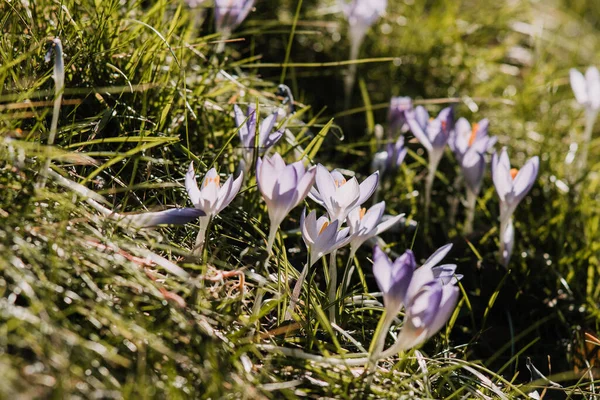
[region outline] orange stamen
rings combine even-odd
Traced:
[[[364,215],[365,217],[366,212],[366,208],[361,208],[360,211],[360,215],[359,213],[360,219],[363,219]]]
[[[511,178],[514,180],[517,175],[519,171],[518,169],[514,168],[513,168],[510,170]]]
[[[472,127],[472,131],[468,142],[468,145],[470,148],[475,141],[477,134],[479,128],[478,123],[474,123]]]
[[[214,183],[218,188],[220,185],[220,178],[221,177],[217,176],[214,178],[209,178],[205,179],[204,184],[205,187],[209,185],[210,183]]]
[[[329,222],[325,221],[319,232],[319,235],[326,229],[329,224]]]
[[[342,179],[341,181],[335,180],[334,182],[336,187],[338,187],[338,188],[343,185],[347,182],[346,179]]]

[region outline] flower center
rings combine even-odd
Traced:
[[[335,180],[334,181],[336,187],[338,188],[345,184],[347,181],[343,177],[341,181]]]
[[[328,221],[325,221],[320,230],[318,234],[318,235],[322,235],[320,234],[328,227],[329,223]]]
[[[518,169],[514,168],[513,167],[510,171],[511,178],[514,180],[516,177],[519,171]]]
[[[472,127],[472,131],[468,142],[468,145],[470,148],[475,141],[479,127],[478,123],[474,123]]]
[[[213,178],[208,178],[204,181],[204,185],[205,187],[209,185],[210,183],[214,183],[218,188],[220,185],[220,178],[221,177],[217,176]]]
[[[360,211],[359,215],[361,220],[362,220],[366,213],[366,208],[361,208]]]

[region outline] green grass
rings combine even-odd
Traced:
[[[334,11],[335,1],[260,1],[219,55],[219,37],[214,34],[210,7],[204,17],[177,1],[138,2],[71,0],[58,2],[0,2],[0,377],[0,398],[324,398],[522,398],[530,389],[526,358],[563,388],[549,388],[546,398],[593,398],[599,391],[586,372],[585,333],[600,333],[600,152],[597,134],[591,145],[586,174],[577,180],[565,160],[570,144],[583,134],[584,115],[574,102],[567,71],[597,63],[600,49],[600,11],[595,1],[501,2],[484,6],[474,1],[390,2],[386,16],[371,30],[363,46],[351,108],[344,110],[343,79],[349,49],[343,17]],[[420,262],[446,242],[455,244],[449,257],[464,277],[458,309],[445,329],[419,349],[382,362],[369,380],[361,367],[328,364],[317,357],[351,357],[368,349],[382,311],[371,272],[371,250],[365,245],[354,260],[358,268],[346,297],[339,329],[328,322],[324,266],[318,262],[306,281],[296,323],[283,322],[291,288],[307,255],[298,228],[301,207],[294,209],[283,224],[270,263],[264,249],[269,220],[252,175],[234,202],[211,223],[205,261],[190,256],[198,224],[136,231],[102,218],[84,199],[50,177],[45,188],[35,187],[47,158],[51,157],[53,171],[98,193],[114,211],[141,211],[189,205],[182,181],[191,160],[201,175],[213,166],[226,175],[237,170],[240,150],[231,104],[258,103],[264,116],[280,104],[274,93],[282,75],[295,94],[300,110],[288,126],[311,161],[350,170],[366,178],[375,149],[374,124],[385,124],[389,97],[408,94],[435,112],[450,101],[458,115],[473,120],[489,117],[492,131],[519,167],[532,155],[540,155],[540,173],[534,188],[515,213],[516,242],[509,274],[498,264],[498,200],[487,171],[476,213],[474,234],[462,237],[463,189],[453,185],[459,170],[450,152],[444,157],[434,187],[430,226],[382,235],[395,253],[412,247]],[[380,196],[389,212],[423,222],[422,194],[426,171],[423,147],[410,140],[408,157],[398,174],[386,176]],[[54,96],[52,63],[44,63],[49,37],[60,37],[65,53],[66,87],[54,146],[47,146]],[[295,159],[293,145],[282,143],[275,148],[290,161]],[[600,368],[600,361],[588,353],[588,361]],[[340,264],[346,264],[347,250],[340,251]]]

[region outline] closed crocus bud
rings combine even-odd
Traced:
[[[240,25],[252,9],[255,0],[215,0],[215,22],[216,30],[221,33],[227,34],[231,32]]]
[[[314,167],[307,171],[301,161],[286,165],[280,154],[276,153],[271,157],[266,156],[262,159],[258,157],[256,177],[259,189],[266,204],[271,224],[267,247],[270,254],[278,227],[290,211],[295,207],[306,197],[314,182],[316,171]]]
[[[203,249],[206,235],[206,231],[211,218],[228,206],[238,193],[241,187],[243,180],[243,174],[241,174],[234,180],[231,175],[221,187],[220,182],[220,177],[214,168],[210,169],[205,175],[200,188],[198,186],[195,177],[193,162],[189,166],[185,179],[186,190],[191,201],[195,208],[202,210],[206,215],[200,218],[200,228],[197,238],[194,252],[199,255]]]
[[[575,69],[570,69],[570,83],[577,101],[580,104],[590,111],[594,110],[596,111],[600,110],[600,74],[597,68],[592,66],[587,69],[585,76],[582,73]]]
[[[256,107],[252,104],[248,106],[246,115],[238,105],[234,105],[234,109],[235,121],[238,128],[238,133],[243,148],[242,152],[246,173],[252,164],[254,157],[254,151],[256,146],[258,146],[258,151],[261,156],[277,142],[284,135],[284,128],[272,132],[277,120],[278,113],[276,111],[262,120],[258,126],[257,122]],[[256,144],[256,140],[257,126],[258,128],[258,144]]]
[[[512,220],[512,216],[515,210],[518,205],[531,189],[537,177],[539,166],[539,158],[536,156],[528,160],[524,166],[519,170],[512,168],[505,148],[503,148],[500,155],[494,154],[492,160],[492,177],[500,202],[500,252],[503,265],[507,268],[514,242],[514,230]]]
[[[395,316],[400,310],[405,301],[406,295],[416,264],[412,251],[408,250],[393,262],[388,257],[377,245],[373,250],[373,271],[378,287],[382,291],[386,313],[391,316]]]
[[[322,257],[346,245],[352,238],[348,236],[349,232],[349,228],[344,228],[338,231],[339,221],[335,220],[330,223],[329,219],[325,216],[316,219],[316,211],[312,210],[305,218],[305,211],[303,211],[300,224],[301,224],[302,238],[310,252],[309,268]]]
[[[449,139],[449,135],[453,128],[453,112],[451,107],[443,108],[436,118],[430,120],[427,110],[423,106],[418,106],[413,111],[407,112],[407,121],[411,131],[428,152],[428,173],[425,186],[425,220],[428,221],[429,211],[429,207],[431,199],[431,192],[436,171],[444,153],[445,147]]]
[[[383,201],[374,205],[368,209],[357,207],[350,212],[347,217],[347,222],[350,229],[351,237],[351,253],[350,258],[352,258],[356,251],[365,241],[382,233],[400,221],[404,214],[392,217],[384,221],[382,219],[385,208],[385,203]]]
[[[326,208],[331,220],[338,220],[343,223],[348,213],[355,207],[359,206],[365,202],[373,193],[377,186],[379,178],[379,173],[375,172],[367,178],[359,185],[355,177],[346,180],[340,172],[335,170],[330,173],[325,167],[319,164],[316,173],[315,186],[310,192],[310,197],[318,203]]]
[[[390,106],[388,114],[388,119],[389,129],[393,132],[398,130],[402,128],[406,122],[406,113],[411,111],[413,108],[412,98],[405,96],[406,97],[399,96],[397,97],[392,97],[390,102]]]

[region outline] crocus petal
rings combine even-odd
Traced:
[[[452,285],[445,285],[442,290],[442,298],[438,309],[435,315],[434,320],[430,322],[425,339],[424,340],[428,339],[438,332],[446,323],[454,311],[459,295],[459,288]]]
[[[501,201],[502,202],[506,200],[507,196],[512,190],[512,179],[510,175],[510,163],[505,148],[503,148],[499,157],[495,152],[492,158],[492,177],[496,190]]]
[[[316,168],[316,173],[315,184],[318,190],[320,200],[324,203],[326,209],[329,210],[333,209],[332,197],[333,199],[336,194],[337,188],[334,179],[329,172],[323,165],[319,164]]]
[[[123,216],[119,214],[113,218],[118,220],[122,223],[140,228],[146,228],[164,224],[183,225],[199,217],[206,215],[204,211],[196,208],[178,208],[155,212],[150,212],[135,214],[131,214]]]
[[[485,168],[485,161],[484,156],[473,149],[469,149],[465,154],[461,164],[462,171],[466,184],[473,193],[478,193],[481,185]]]
[[[247,149],[248,148],[253,146],[254,138],[254,131],[250,132],[248,128],[248,124],[246,122],[246,116],[238,105],[234,105],[234,118],[236,125],[238,128],[238,134],[243,147]]]
[[[590,106],[594,111],[600,109],[600,74],[598,70],[595,66],[592,66],[587,69],[585,77],[587,90],[587,95]]]
[[[388,292],[393,283],[391,280],[392,263],[388,256],[378,247],[380,246],[375,246],[373,249],[373,274],[375,278],[377,284],[380,290],[384,293]]]
[[[219,191],[219,198],[216,207],[217,208],[216,213],[218,213],[226,207],[228,206],[238,193],[241,187],[243,180],[243,173],[241,173],[234,181],[231,175],[224,184]]]
[[[365,179],[359,186],[359,196],[356,205],[360,205],[364,203],[368,199],[369,199],[374,192],[377,187],[379,180],[379,172],[377,171]]]
[[[185,177],[185,184],[186,190],[191,201],[193,205],[198,204],[200,199],[200,193],[195,176],[195,170],[194,172],[193,162],[191,162]]]
[[[528,161],[520,170],[517,174],[514,180],[513,185],[513,190],[519,202],[529,191],[535,182],[538,173],[539,163],[539,159],[536,155]]]
[[[441,247],[432,254],[425,262],[422,266],[421,268],[431,268],[438,264],[442,259],[444,259],[451,250],[453,246],[454,245],[450,243]]]
[[[393,226],[399,222],[405,215],[406,214],[402,214],[395,216],[384,221],[379,224],[376,228],[373,236],[377,236],[379,235]]]
[[[425,148],[429,151],[433,148],[428,136],[425,132],[423,128],[417,121],[415,118],[415,116],[409,113],[407,121],[411,131],[413,134]],[[419,108],[417,106],[417,111]]]
[[[572,68],[570,71],[570,80],[571,86],[575,96],[578,103],[585,105],[588,101],[587,86],[586,81],[582,73],[576,69]]]

